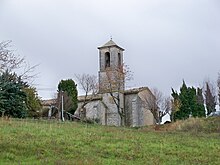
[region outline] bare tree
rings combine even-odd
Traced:
[[[205,84],[205,93],[204,91],[205,98],[205,102],[207,111],[207,115],[208,115],[212,112],[215,112],[216,111],[215,107],[216,105],[216,100],[215,89],[213,83],[209,82],[211,81],[206,81]]]
[[[0,42],[0,71],[2,72],[8,70],[9,72],[13,70],[22,67],[20,66],[24,64],[24,59],[23,57],[19,57],[17,54],[17,57],[14,53],[14,52],[15,51],[10,49],[11,45],[11,41],[2,41],[4,42]]]
[[[109,93],[112,98],[113,101],[117,108],[117,111],[121,119],[121,123],[123,123],[124,115],[125,117],[124,109],[122,105],[122,99],[120,93],[122,94],[124,93],[125,83],[125,82],[130,81],[133,77],[133,75],[128,66],[129,65],[121,64],[123,65],[110,67],[106,69],[106,77],[107,77],[104,82],[100,82],[100,84],[102,84],[105,89],[106,92]]]
[[[171,117],[172,109],[172,105],[170,97],[163,97],[160,110],[159,111],[160,122],[162,122],[162,118],[166,115],[169,114]]]
[[[85,111],[85,105],[87,104],[97,95],[98,91],[98,86],[97,77],[94,75],[85,74],[79,75],[80,74],[76,75],[75,76],[80,87],[85,93],[84,100],[82,106],[79,108]],[[88,95],[91,94],[90,96]]]
[[[170,114],[171,112],[171,102],[169,97],[164,97],[161,91],[160,91],[156,88],[154,88],[149,91],[150,92],[144,93],[141,96],[141,97],[143,101],[144,105],[144,107],[150,110],[153,115],[154,119],[155,119],[156,123],[160,124],[162,122],[162,118],[167,114]]]
[[[218,92],[218,102],[220,108],[220,71],[218,74],[217,84]]]
[[[32,79],[36,77],[37,74],[35,74],[33,73],[35,69],[38,65],[31,66],[25,61],[24,57],[20,57],[19,55],[15,54],[15,50],[11,49],[12,47],[11,45],[12,41],[2,41],[4,42],[0,42],[0,72],[5,72],[6,70],[10,72],[15,72],[15,70],[17,74],[20,73],[19,75],[22,79],[23,80],[29,81],[33,81]]]

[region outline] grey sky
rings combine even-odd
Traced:
[[[129,65],[134,74],[134,79],[128,86],[136,87],[143,86],[156,87],[168,95],[172,86],[177,90],[184,79],[188,85],[192,85],[196,86],[203,83],[204,78],[208,78],[215,81],[220,70],[220,0],[113,0],[109,1],[105,0],[0,0],[0,41],[7,40],[12,40],[15,47],[20,55],[25,56],[28,61],[32,64],[40,64],[36,72],[40,72],[39,78],[36,79],[37,88],[52,88],[55,90],[39,90],[40,97],[51,98],[56,91],[57,84],[61,79],[74,78],[74,74],[87,73],[97,75],[98,69],[98,52],[97,47],[106,43],[112,34],[114,42],[125,49],[124,58],[125,63]]]

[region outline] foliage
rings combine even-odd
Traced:
[[[203,100],[202,91],[199,87],[197,90],[193,87],[187,87],[184,81],[183,82],[181,89],[180,87],[180,92],[179,94],[173,90],[172,89],[173,103],[177,103],[180,102],[179,107],[177,107],[174,110],[173,114],[174,120],[181,120],[189,118],[191,116],[196,117],[200,117],[205,116],[205,110]],[[175,107],[175,106],[176,105],[172,106]]]
[[[22,90],[26,93],[27,98],[26,96],[26,102],[25,100],[28,110],[28,116],[31,117],[39,117],[40,113],[39,113],[42,108],[41,101],[38,96],[36,89],[37,88],[31,87],[26,87]]]
[[[6,115],[8,116],[22,118],[20,117],[25,117],[27,113],[27,107],[25,103],[26,98],[27,96],[25,92],[23,90],[24,86],[26,86],[26,83],[22,82],[20,78],[14,73],[15,74],[8,73],[10,72],[6,70],[6,72],[2,73],[0,76],[0,91],[1,89],[0,96],[0,108],[2,116]]]
[[[11,47],[11,41],[2,41],[4,42],[0,42],[0,107],[1,115],[3,116],[5,115],[15,117],[24,117],[28,114],[27,113],[28,108],[31,115],[33,110],[40,109],[40,103],[35,96],[37,95],[36,90],[35,88],[31,88],[27,82],[28,80],[32,80],[35,76],[36,75],[31,74],[36,66],[34,66],[30,67],[25,61],[24,57],[21,57],[17,54],[15,52]]]
[[[208,115],[212,112],[214,112],[217,110],[215,109],[216,103],[216,98],[213,92],[212,90],[211,92],[211,84],[207,82],[206,83],[205,98],[206,107],[207,111],[207,115]]]
[[[0,119],[0,164],[91,164],[89,165],[101,164],[168,164],[176,165],[174,164],[208,164],[217,165],[220,161],[219,153],[220,147],[219,134],[213,133],[206,134],[197,132],[198,133],[192,133],[177,131],[170,132],[160,131],[151,131],[145,130],[146,127],[137,129],[117,127],[118,128],[104,126],[83,124],[79,123],[69,122],[62,123],[58,122],[33,120],[31,121],[26,120],[18,121],[5,121]]]
[[[172,87],[172,94],[170,95],[174,98],[171,100],[172,107],[171,105],[171,118],[170,116],[171,121],[174,121],[174,114],[179,111],[181,106],[181,102],[179,98],[179,96],[177,92],[178,91],[175,91]]]
[[[58,100],[59,100],[58,103],[61,99],[61,92],[63,91],[67,94],[65,98],[66,98],[66,102],[68,99],[68,103],[70,104],[69,108],[64,109],[70,112],[70,113],[74,113],[77,108],[78,105],[76,104],[78,103],[77,96],[78,94],[76,86],[77,88],[77,86],[73,80],[71,79],[67,79],[69,80],[61,80],[58,85],[58,93],[59,91]],[[68,98],[69,97],[71,98]]]

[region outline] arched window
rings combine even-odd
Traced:
[[[111,53],[107,52],[105,54],[105,68],[110,67],[110,54]]]
[[[121,55],[122,54],[118,53],[118,67],[122,66],[121,65]]]

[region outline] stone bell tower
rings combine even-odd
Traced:
[[[108,108],[107,109],[107,125],[114,125],[118,126],[123,124],[124,123],[122,118],[123,117],[119,114],[124,111],[124,92],[125,84],[123,70],[123,53],[124,49],[120,47],[111,39],[111,40],[107,42],[107,43],[100,47],[98,47],[99,51],[99,93],[102,94],[103,102]]]

